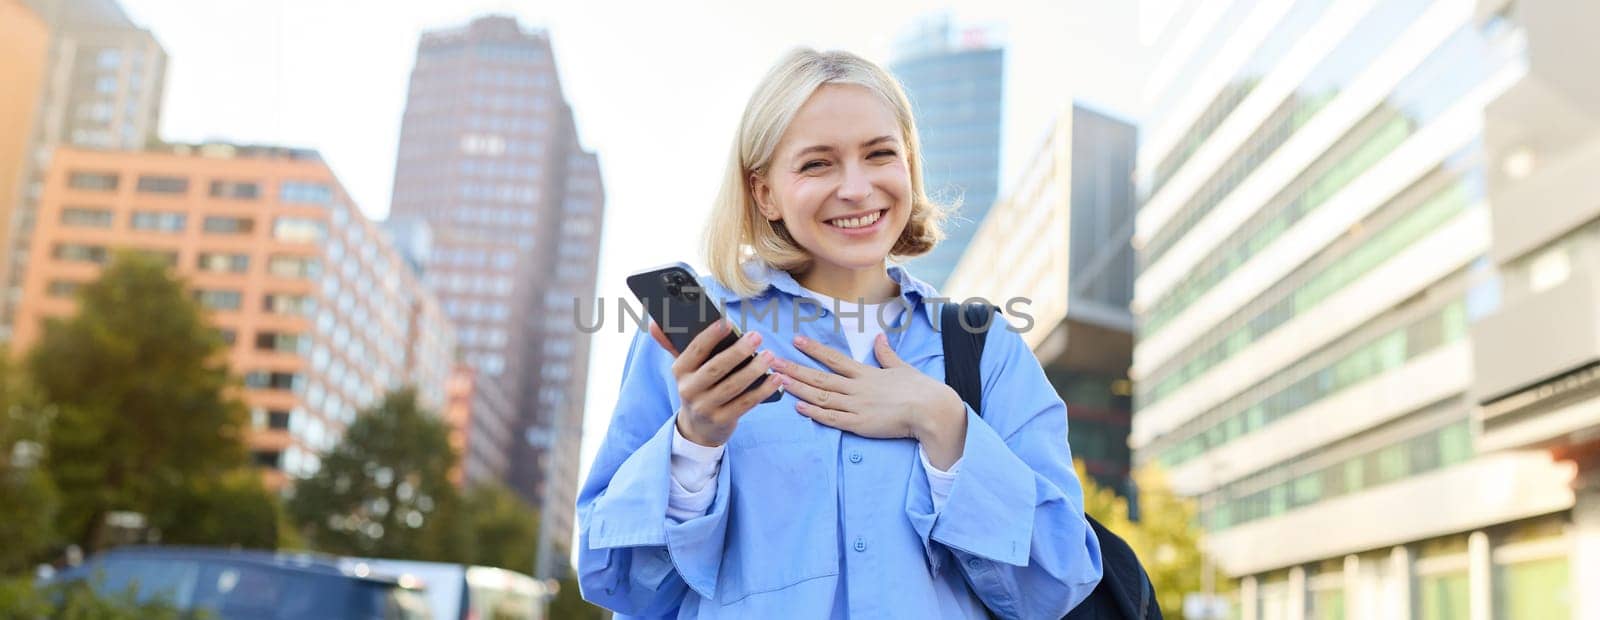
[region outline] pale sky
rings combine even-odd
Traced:
[[[581,144],[598,152],[607,198],[598,290],[613,315],[593,342],[583,450],[585,471],[609,420],[630,333],[617,333],[613,301],[627,295],[622,279],[633,270],[679,260],[701,267],[697,243],[743,104],[767,67],[794,45],[848,49],[887,65],[892,42],[904,26],[931,9],[949,9],[959,24],[988,27],[1007,48],[1001,193],[1042,140],[1049,123],[1075,98],[1130,119],[1139,117],[1140,79],[1149,69],[1135,2],[990,0],[958,3],[840,0],[777,4],[741,1],[619,2],[558,2],[378,0],[121,0],[132,19],[153,31],[170,56],[161,133],[169,141],[222,140],[310,147],[320,151],[364,212],[378,220],[387,214],[400,122],[417,40],[423,30],[457,26],[487,12],[517,15],[525,25],[549,29],[565,96],[574,108]]]

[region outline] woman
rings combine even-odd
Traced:
[[[580,526],[579,569],[584,598],[629,616],[769,618],[986,617],[1058,618],[1087,596],[1101,577],[1100,550],[1082,515],[1082,495],[1066,442],[1066,409],[1020,336],[1008,329],[989,329],[982,363],[984,416],[979,417],[944,382],[935,290],[887,260],[924,254],[939,240],[940,211],[924,194],[915,126],[906,96],[886,71],[852,54],[796,50],[769,72],[746,108],[706,238],[712,277],[702,279],[706,291],[746,333],[737,346],[707,360],[706,351],[731,328],[719,323],[676,353],[654,325],[633,340],[613,421],[578,499]],[[740,392],[770,368],[773,374],[753,392]],[[738,361],[759,352],[756,362],[729,374]],[[780,401],[758,404],[781,388]]]

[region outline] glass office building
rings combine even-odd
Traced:
[[[1491,406],[1530,384],[1551,380],[1595,360],[1595,297],[1575,291],[1594,277],[1572,257],[1591,251],[1594,208],[1568,176],[1560,190],[1508,190],[1507,167],[1537,176],[1540,170],[1596,161],[1562,159],[1567,151],[1521,156],[1517,150],[1542,123],[1562,123],[1567,137],[1595,133],[1595,79],[1576,65],[1596,12],[1573,3],[1448,0],[1235,0],[1184,4],[1161,36],[1168,45],[1147,86],[1150,122],[1138,155],[1141,203],[1134,243],[1140,256],[1134,306],[1140,324],[1133,365],[1136,407],[1130,439],[1138,463],[1161,463],[1177,491],[1199,498],[1209,557],[1239,584],[1236,608],[1241,618],[1361,617],[1594,617],[1595,556],[1600,555],[1592,483],[1581,472],[1594,442],[1561,449],[1549,425],[1497,435],[1489,413],[1505,424],[1557,404]],[[1562,317],[1538,316],[1523,278],[1551,251],[1548,288],[1576,295]],[[1574,340],[1588,343],[1554,355],[1549,347]]]
[[[890,71],[900,80],[913,106],[921,142],[926,192],[938,203],[961,205],[946,225],[947,239],[928,254],[907,263],[914,275],[942,288],[998,194],[1003,88],[1004,49],[990,45],[979,30],[957,31],[946,17],[921,22],[902,39]]]

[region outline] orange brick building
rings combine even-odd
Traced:
[[[18,0],[0,0],[0,67],[4,67],[7,86],[0,92],[0,145],[0,240],[8,239],[14,212],[23,198],[21,183],[28,168],[31,134],[38,110],[48,54],[49,32],[46,25],[34,11]],[[7,273],[9,253],[0,249],[0,274]]]
[[[19,353],[38,340],[44,317],[71,315],[76,289],[95,278],[115,248],[140,249],[166,257],[231,347],[228,359],[245,386],[243,398],[252,415],[251,456],[276,488],[291,476],[310,476],[359,410],[376,402],[386,390],[409,383],[417,386],[423,406],[442,413],[454,360],[454,335],[448,320],[382,230],[356,209],[327,165],[313,150],[209,144],[158,151],[98,151],[62,149],[55,153],[40,203],[12,347]]]

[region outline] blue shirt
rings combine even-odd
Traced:
[[[667,518],[671,442],[679,401],[668,352],[642,331],[632,341],[612,422],[578,497],[579,537],[578,568],[583,597],[625,616],[696,618],[879,618],[976,618],[988,611],[1007,618],[1059,618],[1087,596],[1101,578],[1100,548],[1082,513],[1082,491],[1068,449],[1066,408],[1021,336],[999,323],[987,333],[982,365],[984,416],[970,410],[960,473],[942,510],[935,514],[915,439],[868,439],[813,422],[795,411],[792,394],[746,412],[729,440],[717,480],[716,498],[706,516],[679,522]],[[762,347],[787,360],[832,372],[792,346],[796,332],[844,352],[849,350],[830,309],[816,307],[789,273],[756,268],[768,288],[755,297],[743,300],[709,277],[700,279],[704,289],[742,329],[763,332]],[[899,302],[914,310],[888,329],[890,345],[903,360],[935,379],[944,379],[938,296],[932,287],[892,265],[888,273],[901,287]]]

